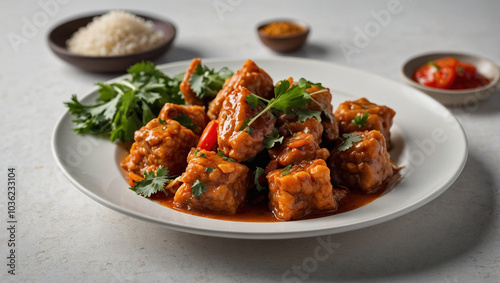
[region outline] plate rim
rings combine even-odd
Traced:
[[[458,168],[450,178],[431,194],[426,196],[410,205],[396,211],[364,220],[359,223],[352,223],[336,227],[328,227],[320,229],[301,231],[276,231],[272,232],[246,231],[210,230],[172,222],[166,222],[154,217],[124,208],[103,198],[86,188],[71,176],[70,172],[68,172],[62,162],[62,157],[58,155],[56,146],[57,140],[57,134],[61,129],[62,123],[71,118],[69,111],[65,110],[63,114],[58,118],[51,136],[51,147],[52,153],[58,167],[73,186],[95,201],[111,209],[130,217],[159,225],[174,230],[201,235],[229,238],[250,239],[279,239],[300,238],[340,233],[361,229],[389,221],[409,213],[427,204],[439,196],[451,186],[460,175],[464,168],[468,157],[468,141],[462,125],[452,114],[448,109],[434,99],[417,90],[412,89],[412,91],[419,93],[419,99],[423,99],[451,115],[452,121],[458,125],[458,132],[463,139],[464,145]],[[287,63],[292,62],[297,62],[318,64],[322,64],[350,70],[350,71],[362,73],[382,80],[392,82],[407,88],[411,88],[399,82],[398,82],[376,74],[353,68],[329,62],[320,61],[314,59],[287,57],[263,57],[251,59],[257,63],[260,61],[279,61]],[[203,62],[208,64],[212,63],[235,62],[240,61],[244,63],[245,59],[237,58],[222,58],[202,58]],[[158,70],[183,66],[187,67],[191,60],[185,60],[176,62],[157,65]],[[273,222],[269,223],[255,222],[243,222],[250,225],[272,225],[275,223],[288,223],[286,222]],[[97,87],[93,87],[80,98],[84,99],[92,95],[96,92]],[[128,77],[129,75],[125,74],[104,82],[108,83]]]

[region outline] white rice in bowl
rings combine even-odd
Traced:
[[[148,50],[160,45],[164,40],[164,36],[162,32],[155,29],[154,24],[130,13],[122,11],[111,11],[104,15],[95,18],[85,27],[80,28],[67,42],[67,47],[69,51],[77,54],[91,56],[117,56],[130,54]]]

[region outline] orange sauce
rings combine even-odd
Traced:
[[[151,200],[156,202],[161,205],[174,210],[196,216],[209,218],[228,221],[251,222],[284,222],[276,218],[268,206],[267,201],[261,201],[256,204],[247,203],[241,207],[235,215],[225,214],[210,212],[205,212],[187,209],[174,204],[172,196],[167,197],[162,193],[158,193],[150,197]],[[368,204],[380,197],[385,193],[393,189],[402,178],[400,171],[403,168],[397,168],[392,177],[370,193],[354,191],[350,191],[345,198],[340,201],[338,209],[334,211],[307,215],[299,219],[289,221],[295,221],[329,216],[346,212],[359,208]],[[122,170],[125,179],[130,182],[129,178],[126,171]],[[123,154],[118,154],[117,159],[123,161]]]
[[[167,197],[163,194],[157,194],[150,199],[164,206],[174,210],[193,215],[203,217],[228,221],[251,222],[282,222],[275,217],[269,208],[266,202],[261,202],[258,204],[253,204],[247,203],[234,215],[204,212],[182,208],[173,203],[173,197]],[[388,183],[382,185],[379,189],[372,193],[352,192],[348,193],[346,197],[340,201],[339,207],[336,211],[317,214],[311,214],[297,220],[311,219],[338,214],[353,210],[368,204],[381,196],[385,192],[388,190]]]

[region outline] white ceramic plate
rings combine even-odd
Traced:
[[[121,148],[105,139],[78,135],[72,130],[71,117],[67,111],[58,122],[52,135],[52,150],[57,163],[64,174],[79,190],[98,202],[123,214],[180,231],[220,237],[258,239],[298,238],[338,233],[366,227],[390,220],[410,212],[431,201],[447,189],[458,177],[467,159],[467,140],[459,122],[439,103],[417,90],[402,84],[360,71],[333,64],[303,59],[281,58],[253,60],[277,81],[292,76],[297,79],[303,77],[314,82],[320,82],[331,89],[334,95],[333,103],[335,107],[344,100],[366,97],[373,102],[389,106],[395,110],[396,114],[392,131],[394,147],[390,154],[398,166],[404,166],[402,181],[396,187],[369,204],[348,212],[320,218],[287,222],[259,223],[237,222],[211,219],[191,215],[170,209],[140,196],[129,190],[118,163],[125,154]],[[225,59],[205,59],[202,63],[217,69],[226,66],[235,71],[241,67],[245,60]],[[184,71],[190,62],[161,65],[159,69],[172,76]],[[95,88],[83,99],[83,103],[92,103],[98,95]]]

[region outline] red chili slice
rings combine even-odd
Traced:
[[[215,149],[217,145],[217,133],[218,123],[215,121],[217,120],[213,120],[208,123],[203,132],[201,136],[198,144],[197,147],[198,148],[206,150],[215,150]]]

